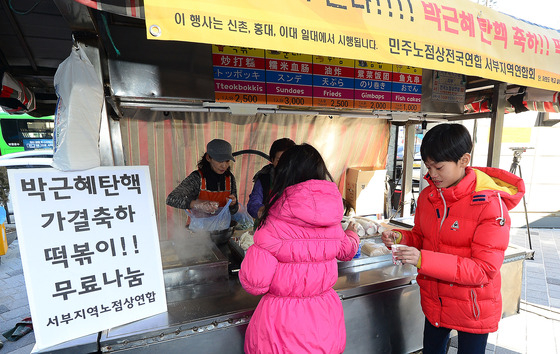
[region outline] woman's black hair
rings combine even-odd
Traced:
[[[208,153],[204,153],[200,160],[199,160],[197,164],[197,168],[202,171],[203,174],[206,175],[211,172],[213,172],[210,163],[206,158],[208,155],[209,157]],[[229,166],[224,174],[226,176],[231,174],[231,166]]]
[[[320,153],[311,145],[305,143],[300,145],[295,145],[285,151],[281,156],[275,171],[275,175],[272,188],[270,194],[272,198],[265,206],[264,212],[259,224],[258,228],[261,228],[265,223],[271,207],[280,199],[286,188],[296,184],[310,180],[333,180]]]
[[[295,145],[296,145],[294,141],[288,138],[280,138],[282,139],[275,140],[271,146],[269,154],[269,161],[273,161],[276,156],[277,152],[283,152],[287,150],[291,147]]]
[[[436,126],[427,131],[423,138],[420,150],[421,156],[423,161],[430,159],[437,163],[447,161],[454,162],[458,162],[465,153],[471,153],[473,145],[470,133],[465,126],[455,123],[444,123]]]

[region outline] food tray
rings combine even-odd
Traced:
[[[381,262],[392,262],[392,257],[390,253],[389,254],[378,256],[373,256],[361,255],[360,257],[352,259],[351,261],[338,261],[338,269],[342,269],[346,268],[355,267],[373,264]],[[241,260],[245,257],[245,252],[239,244],[239,237],[232,237],[229,241],[229,245],[232,250],[239,258]],[[367,240],[373,240],[374,236],[366,239]]]
[[[338,269],[342,269],[361,266],[374,264],[384,262],[388,262],[386,261],[392,262],[392,258],[391,254],[387,254],[378,256],[368,256],[363,254],[359,257],[353,259],[349,261],[338,261]]]
[[[240,246],[239,241],[239,237],[233,237],[229,239],[229,245],[233,253],[241,260],[245,257],[245,250]]]
[[[188,285],[203,284],[216,281],[224,281],[228,279],[228,260],[212,241],[208,240],[187,239],[178,241],[161,241],[160,245],[162,256],[162,262],[165,287],[168,289],[180,287]]]

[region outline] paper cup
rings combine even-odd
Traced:
[[[398,249],[402,247],[406,247],[405,245],[399,244],[394,244],[392,245],[391,246],[392,256],[392,260],[395,265],[402,265],[402,261],[396,258],[396,254],[395,253]]]

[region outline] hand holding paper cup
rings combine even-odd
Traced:
[[[397,239],[398,239],[399,235],[398,233],[390,230],[386,230],[382,232],[382,236],[381,239],[385,246],[390,249],[392,244],[395,244]]]

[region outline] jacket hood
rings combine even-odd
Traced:
[[[523,179],[507,171],[498,168],[486,167],[475,167],[473,169],[476,175],[476,181],[475,192],[486,190],[493,190],[499,193],[507,208],[510,210],[518,204],[525,192],[525,187]]]
[[[272,207],[269,212],[269,215],[280,219],[288,223],[303,226],[323,227],[342,223],[343,207],[342,197],[338,189],[337,185],[333,182],[322,180],[309,180],[286,188],[282,196]]]
[[[525,192],[525,188],[524,181],[519,177],[507,171],[498,168],[488,167],[466,167],[466,176],[460,181],[458,185],[450,188],[442,188],[442,192],[448,200],[456,200],[471,192],[494,191],[498,193],[508,209],[511,210],[519,203]],[[436,188],[431,180],[428,173],[424,177],[429,183],[432,188]]]

